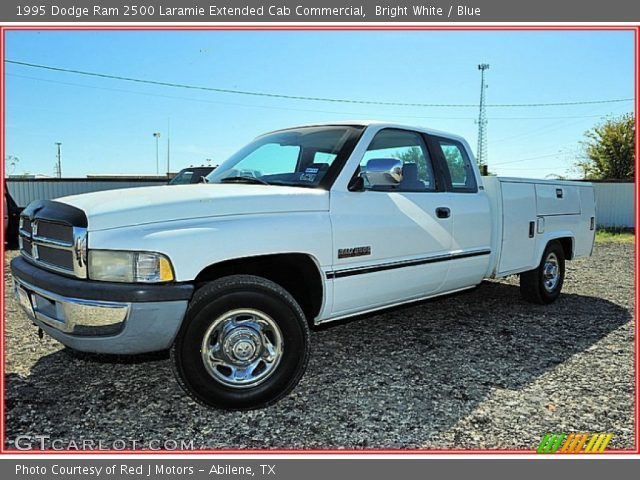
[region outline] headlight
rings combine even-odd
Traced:
[[[95,280],[116,282],[143,283],[166,282],[174,280],[173,270],[170,262],[167,257],[159,253],[100,250],[88,250],[88,268],[89,278]]]

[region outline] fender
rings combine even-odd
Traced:
[[[568,230],[558,230],[552,232],[541,234],[537,243],[535,257],[537,260],[536,266],[539,265],[542,260],[542,257],[547,246],[551,241],[559,239],[567,238],[571,240],[571,252],[575,252],[575,235],[572,231]]]
[[[229,275],[242,273],[260,276],[273,281],[289,291],[303,308],[309,321],[317,325],[330,312],[333,298],[333,283],[327,280],[326,275],[316,257],[308,252],[297,251],[299,252],[290,252],[237,257],[206,266],[197,276],[195,280],[195,285]],[[298,273],[303,278],[286,275],[287,271],[295,270],[297,265],[301,265]],[[317,275],[316,279],[312,279],[313,273]],[[311,295],[304,295],[310,291]]]
[[[208,266],[233,259],[297,252],[304,253],[315,259],[322,272],[331,268],[331,226],[328,212],[284,212],[284,213],[231,216],[157,223],[106,230],[88,232],[88,248],[119,250],[153,251],[167,255],[174,267],[176,281],[187,282],[195,280],[199,273]]]

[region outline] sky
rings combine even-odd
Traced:
[[[406,103],[479,104],[480,85],[479,63],[487,63],[487,104],[574,102],[634,98],[634,33],[623,31],[287,31],[10,31],[6,33],[5,59],[63,68],[165,82],[277,94]],[[63,177],[82,177],[88,174],[156,174],[156,132],[159,132],[159,172],[166,172],[168,137],[170,141],[171,172],[190,165],[218,164],[257,136],[271,130],[304,124],[359,119],[373,119],[437,129],[465,136],[476,153],[478,107],[422,107],[365,105],[356,103],[305,101],[212,92],[128,82],[6,64],[5,90],[6,102],[6,154],[19,160],[6,163],[7,174],[54,174],[57,141],[61,143]],[[556,175],[579,178],[573,165],[582,152],[580,145],[585,131],[607,118],[633,111],[633,102],[544,107],[488,107],[488,166],[498,175],[540,178]]]

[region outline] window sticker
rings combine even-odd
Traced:
[[[309,167],[305,169],[304,173],[301,174],[300,179],[301,181],[312,182],[314,181],[316,177],[319,170],[318,168]]]

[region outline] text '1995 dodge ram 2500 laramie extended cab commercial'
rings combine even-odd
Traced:
[[[474,287],[485,279],[519,274],[523,298],[544,305],[557,299],[563,284],[566,260],[591,255],[595,233],[594,192],[589,183],[481,177],[467,142],[460,137],[426,129],[374,122],[353,122],[291,128],[262,135],[219,166],[203,184],[149,187],[93,193],[31,203],[22,214],[20,228],[20,256],[11,261],[16,296],[35,324],[64,345],[82,351],[115,354],[132,354],[170,349],[178,382],[194,399],[206,405],[232,409],[267,406],[286,395],[300,381],[309,357],[309,327]]]

